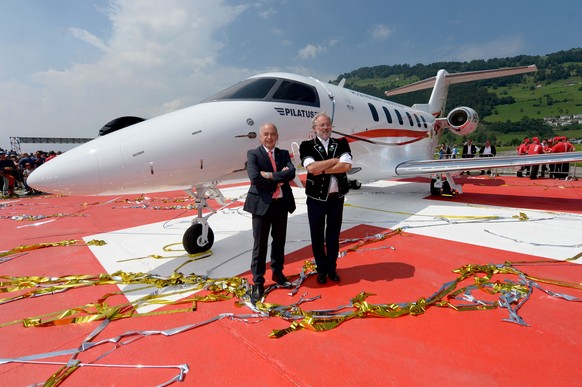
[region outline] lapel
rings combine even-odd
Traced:
[[[316,152],[320,155],[322,159],[327,159],[327,154],[323,145],[317,137],[315,137],[314,142],[314,148]]]
[[[335,139],[331,138],[329,140],[328,149],[328,153],[331,157],[330,158],[336,157],[335,156],[335,154],[337,150],[337,143]]]
[[[334,139],[330,137],[329,140],[327,153],[323,145],[317,137],[314,140],[314,146],[315,150],[319,153],[323,160],[324,159],[329,159],[335,157],[335,154],[337,150],[337,141]]]

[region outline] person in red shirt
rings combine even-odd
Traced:
[[[550,153],[552,152],[552,148],[554,144],[554,140],[553,138],[549,138],[547,141],[547,145],[548,146],[544,147],[544,153]],[[548,164],[549,174],[549,178],[554,178],[554,172],[555,164]]]
[[[561,164],[554,164],[554,172],[553,177],[556,179],[563,179],[568,176],[569,168],[569,163],[565,163]],[[562,153],[566,151],[566,144],[562,141],[560,136],[556,136],[554,139],[554,144],[551,149],[551,153]]]
[[[572,152],[576,150],[576,149],[573,144],[569,142],[566,136],[562,136],[562,142],[564,142],[565,146],[565,151],[568,152]]]
[[[57,155],[55,151],[50,151],[48,154],[48,155],[45,160],[45,162],[46,162],[56,157]]]
[[[14,170],[16,169],[16,165],[13,160],[9,159],[4,151],[0,149],[0,185],[2,196],[7,198],[15,196],[15,179],[13,175]]]
[[[551,152],[551,145],[552,139],[543,139],[542,144],[543,153],[545,154]],[[543,164],[541,167],[541,172],[540,177],[544,178],[546,173],[546,172],[550,172],[551,175],[551,169],[550,171],[547,164]]]
[[[554,138],[555,144],[552,148],[552,153],[556,153],[569,152],[575,151],[575,147],[571,143],[567,141],[567,136],[562,136]],[[555,178],[560,179],[566,179],[569,174],[569,169],[570,163],[564,163],[562,164],[556,164],[555,169],[557,170],[554,174]]]
[[[529,144],[527,153],[528,155],[543,154],[543,148],[538,138],[534,136],[533,141],[531,144]],[[531,170],[530,179],[537,179],[537,175],[539,170],[540,165],[532,165]]]
[[[530,140],[526,137],[520,145],[518,146],[517,151],[518,155],[526,155],[527,153]],[[530,167],[528,166],[521,166],[519,170],[517,172],[517,177],[522,177],[525,170],[525,174],[527,177],[530,173]]]

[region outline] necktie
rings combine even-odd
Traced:
[[[276,162],[275,162],[272,149],[269,152],[268,150],[269,158],[270,159],[273,169],[273,171],[276,172],[277,170]],[[282,193],[280,188],[278,185],[275,191],[272,196],[274,198],[278,198],[282,197]]]

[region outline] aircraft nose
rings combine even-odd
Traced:
[[[101,179],[98,162],[94,154],[90,152],[80,155],[73,149],[46,162],[31,173],[27,180],[27,184],[36,190],[47,193],[64,194],[75,194],[80,195],[98,192],[101,184]]]

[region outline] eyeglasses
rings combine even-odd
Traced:
[[[333,126],[329,123],[324,123],[320,124],[316,124],[317,127],[331,127]]]

